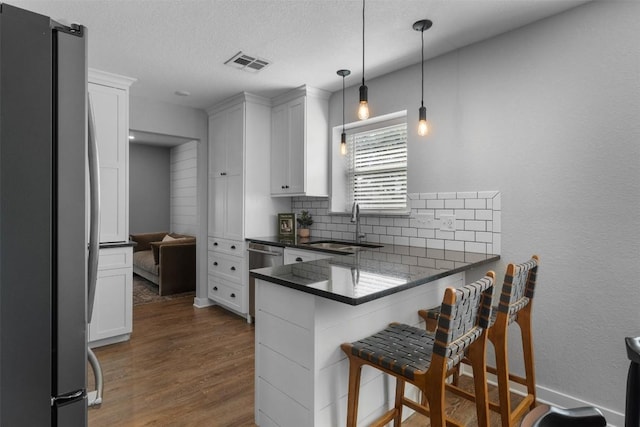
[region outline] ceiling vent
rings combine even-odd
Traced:
[[[256,72],[260,71],[269,65],[271,63],[267,60],[247,55],[240,51],[235,55],[224,63],[226,65],[249,72]]]

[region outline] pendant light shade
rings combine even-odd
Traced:
[[[343,84],[342,91],[342,103],[343,101],[342,110],[342,131],[341,136],[340,151],[342,155],[347,155],[347,149],[345,127],[345,77],[350,75],[351,71],[347,69],[342,69],[337,71],[337,74],[342,77]]]
[[[362,84],[359,89],[359,98],[358,119],[363,120],[369,118],[368,95],[368,89],[365,83],[365,78],[364,74],[365,68],[365,0],[363,0],[362,19],[362,42],[363,46],[362,55],[362,70]]]
[[[432,26],[432,21],[426,19],[418,21],[413,24],[413,29],[421,32],[421,38],[422,40],[421,49],[421,105],[419,111],[418,133],[420,136],[424,136],[428,134],[429,128],[426,117],[426,108],[424,105],[424,31],[428,29]]]

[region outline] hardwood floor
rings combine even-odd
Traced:
[[[89,427],[186,426],[217,427],[254,426],[254,329],[245,320],[218,307],[197,309],[192,306],[193,296],[166,301],[134,306],[133,334],[130,341],[94,349],[103,369],[105,386],[102,407],[89,410]],[[454,413],[455,419],[470,427],[476,425],[474,404],[455,397],[448,398],[449,411]],[[428,420],[420,415],[415,415],[402,424],[406,427],[429,426]],[[497,414],[491,413],[491,426],[499,427],[500,418]],[[489,386],[492,397],[497,400],[495,388]]]

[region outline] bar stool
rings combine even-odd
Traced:
[[[535,369],[531,320],[532,303],[535,289],[539,259],[538,255],[533,255],[531,259],[521,264],[508,264],[498,306],[493,308],[488,333],[488,338],[495,348],[496,367],[487,366],[485,370],[497,376],[498,384],[499,404],[489,401],[490,409],[500,413],[502,427],[514,427],[517,421],[521,419],[528,410],[532,410],[536,406]],[[525,370],[525,377],[517,376],[509,372],[508,355],[508,333],[509,325],[514,322],[518,323],[520,328]],[[514,409],[510,397],[510,381],[527,386],[527,393],[519,404]],[[453,383],[446,387],[451,391],[470,400],[475,400],[475,395],[457,387],[459,370],[454,373]],[[439,318],[439,310],[436,308],[428,310],[420,310],[419,315],[425,320],[428,329],[431,329],[435,319]]]
[[[495,273],[490,270],[485,277],[459,289],[447,288],[443,300],[436,334],[431,334],[423,329],[397,323],[393,323],[383,330],[371,336],[356,342],[341,345],[349,360],[349,383],[347,417],[347,427],[355,427],[357,423],[358,404],[361,370],[364,365],[371,366],[396,378],[395,406],[371,425],[382,426],[393,420],[396,427],[401,425],[402,411],[404,405],[431,418],[431,427],[442,427],[446,425],[461,426],[445,416],[445,380],[461,361],[465,353],[473,368],[477,394],[476,405],[479,427],[487,427],[489,422],[485,366],[486,362],[486,341]],[[422,391],[422,402],[418,403],[403,396],[406,381],[416,386]]]

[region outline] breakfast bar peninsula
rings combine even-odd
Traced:
[[[341,343],[355,341],[383,329],[392,322],[420,325],[418,309],[440,305],[446,287],[461,287],[465,282],[465,272],[499,260],[497,255],[391,245],[359,250],[350,255],[340,255],[320,260],[252,270],[250,274],[256,279],[255,388],[255,421],[260,426],[298,427],[303,426],[344,426],[346,422],[346,403],[348,387],[348,361],[340,348]],[[363,426],[392,406],[395,383],[376,371],[365,368],[362,373],[358,421]]]

